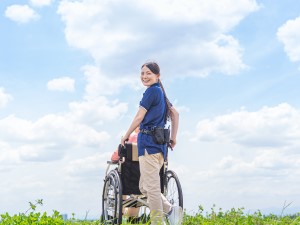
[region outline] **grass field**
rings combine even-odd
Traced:
[[[217,211],[215,207],[211,208],[210,212],[205,212],[203,208],[199,206],[198,212],[193,215],[189,215],[185,213],[183,225],[296,225],[300,224],[300,213],[292,215],[283,215],[283,210],[281,215],[264,215],[259,211],[249,214],[245,213],[244,208],[237,208],[239,209],[232,208],[231,210],[223,211],[219,208]],[[34,203],[29,202],[30,208],[25,212],[14,215],[10,215],[7,213],[1,213],[0,224],[3,225],[80,225],[78,224],[87,225],[101,225],[100,220],[96,220],[92,221],[75,219],[74,217],[68,220],[64,221],[62,215],[57,211],[53,211],[52,215],[47,215],[47,213],[36,212],[36,207],[43,204],[42,200],[38,200]],[[123,224],[131,224],[126,222]]]

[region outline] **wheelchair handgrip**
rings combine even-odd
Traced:
[[[126,157],[127,155],[126,147],[121,144],[119,144],[118,149],[118,153],[120,158]]]

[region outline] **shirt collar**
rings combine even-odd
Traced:
[[[149,87],[160,87],[160,86],[159,82],[153,84]]]

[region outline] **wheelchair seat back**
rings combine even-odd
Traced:
[[[139,189],[139,185],[140,173],[138,157],[138,151],[137,144],[135,143],[131,143],[127,142],[129,143],[125,143],[125,147],[124,147],[120,145],[119,148],[119,156],[121,157],[125,157],[125,161],[121,163],[121,178],[123,189],[123,193],[124,195],[128,195],[133,194],[140,195],[141,193]]]
[[[123,189],[123,194],[126,195],[134,194],[136,195],[140,195],[141,193],[139,189],[140,170],[139,166],[138,151],[137,144],[135,143],[126,143],[124,147],[120,145],[119,148],[119,156],[121,157],[125,157],[125,161],[121,164],[121,178]],[[163,165],[160,171],[161,185],[161,191],[163,194],[163,188],[164,190],[163,183],[164,167]]]
[[[128,160],[132,161],[136,161],[140,160],[138,158],[138,151],[137,144],[135,143],[127,143],[125,144],[126,152],[126,157],[124,157]]]

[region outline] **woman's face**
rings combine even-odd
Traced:
[[[159,76],[160,76],[159,74],[155,74],[151,72],[151,71],[148,67],[144,66],[143,66],[141,70],[141,80],[143,84],[143,85],[149,87],[155,83],[159,82],[158,81]]]

